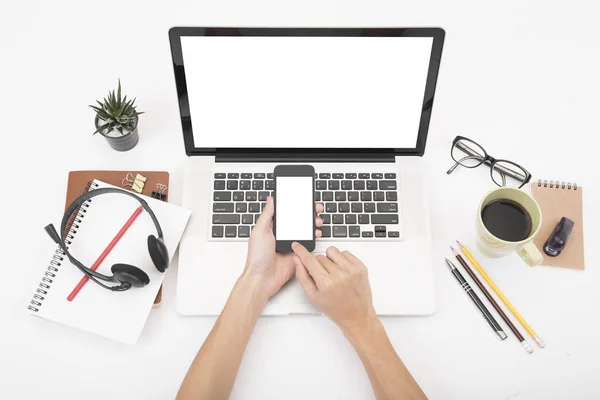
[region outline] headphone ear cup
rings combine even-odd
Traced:
[[[111,269],[113,274],[114,278],[120,282],[125,282],[129,284],[134,287],[142,287],[147,285],[150,281],[149,276],[142,270],[134,266],[126,264],[114,264]]]
[[[168,253],[167,249],[162,239],[157,239],[154,235],[150,235],[147,240],[148,244],[148,249],[152,260],[154,264],[158,271],[163,272],[167,269],[169,260]]]

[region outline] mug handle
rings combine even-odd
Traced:
[[[522,245],[518,246],[516,250],[519,256],[530,266],[536,266],[541,264],[543,260],[543,256],[535,246],[532,240],[529,242]]]

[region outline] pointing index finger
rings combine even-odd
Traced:
[[[324,277],[328,274],[324,267],[318,261],[302,244],[295,242],[292,245],[292,249],[295,254],[299,257],[302,263],[306,268],[314,280],[318,287]]]

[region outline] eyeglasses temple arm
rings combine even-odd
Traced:
[[[509,176],[522,182],[524,182],[526,178],[523,174],[501,165],[494,165],[494,169],[498,170],[501,173]],[[471,148],[462,142],[456,142],[456,147],[468,154],[472,156],[481,158],[481,155]],[[491,161],[487,160],[486,159],[485,163],[491,166]]]

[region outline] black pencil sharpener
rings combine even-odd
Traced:
[[[572,231],[574,225],[574,221],[566,217],[562,217],[558,224],[557,224],[549,238],[545,241],[543,248],[544,253],[551,257],[555,257],[559,255],[563,251],[567,244]]]

